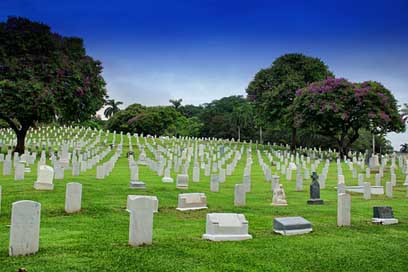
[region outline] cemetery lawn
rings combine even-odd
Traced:
[[[255,145],[253,150],[252,181],[252,192],[247,194],[247,207],[237,208],[233,206],[234,184],[241,183],[246,156],[245,152],[234,173],[220,187],[220,193],[211,193],[209,179],[202,170],[200,183],[191,182],[192,172],[190,176],[189,189],[185,191],[177,190],[174,184],[164,184],[159,177],[145,166],[140,166],[140,179],[146,182],[147,190],[143,191],[129,189],[130,174],[126,157],[127,146],[111,174],[103,180],[96,180],[95,168],[72,178],[70,171],[65,171],[65,180],[54,180],[54,191],[35,191],[32,186],[36,179],[36,166],[26,177],[24,181],[15,182],[12,176],[0,177],[0,184],[3,189],[0,219],[0,271],[16,271],[23,266],[28,272],[43,271],[297,271],[361,271],[408,271],[408,200],[405,196],[404,177],[400,169],[397,170],[398,184],[394,189],[394,199],[388,199],[384,196],[374,196],[366,202],[361,194],[352,194],[352,227],[337,227],[337,199],[335,187],[337,174],[335,162],[330,165],[326,188],[320,192],[325,204],[320,206],[306,205],[309,195],[310,180],[305,180],[303,192],[295,192],[296,171],[290,183],[281,176],[288,202],[288,207],[271,207],[270,184],[265,181],[256,156]],[[12,203],[23,199],[38,201],[42,204],[41,213],[40,249],[36,255],[23,257],[8,257],[9,235]],[[154,195],[159,198],[159,213],[154,214],[153,245],[135,248],[128,246],[129,213],[125,210],[127,194]],[[206,216],[207,212],[226,212],[243,213],[249,222],[249,233],[253,235],[253,240],[237,242],[209,242],[201,238],[205,231]],[[286,237],[274,234],[272,230],[273,217],[301,216],[312,222],[314,231],[307,235]],[[82,212],[68,216],[64,211],[65,184],[73,181],[83,183]],[[178,194],[184,192],[204,192],[207,196],[209,209],[189,212],[176,211]],[[371,224],[372,206],[385,205],[393,207],[395,217],[401,222],[397,225],[381,226]],[[347,185],[357,184],[357,180],[352,180],[348,167],[343,165]],[[383,181],[389,179],[388,171]]]

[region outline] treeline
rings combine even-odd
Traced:
[[[297,54],[286,54],[276,59],[271,66],[258,72],[246,89],[247,97],[239,96],[226,97],[201,105],[182,105],[182,99],[170,100],[171,106],[146,107],[139,104],[134,104],[116,113],[106,122],[105,127],[110,130],[157,135],[232,138],[239,140],[289,144],[293,150],[298,146],[330,148],[339,150],[341,154],[347,154],[350,149],[360,151],[371,150],[373,137],[375,138],[375,152],[388,152],[392,148],[384,136],[390,131],[401,132],[405,130],[405,120],[392,93],[378,82],[370,81],[355,83],[336,77],[320,59]]]

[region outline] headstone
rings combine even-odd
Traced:
[[[179,174],[177,175],[176,184],[176,188],[181,189],[188,189],[188,175],[186,174]]]
[[[11,160],[4,160],[3,163],[3,176],[7,176],[11,175],[12,167],[12,165]]]
[[[395,219],[394,216],[393,212],[392,207],[373,207],[373,216],[372,221],[373,223],[387,225],[392,224],[396,224],[398,223],[398,219]]]
[[[25,170],[24,164],[20,163],[16,163],[15,166],[14,180],[18,181],[19,180],[24,180],[24,176]]]
[[[298,235],[308,233],[312,231],[312,227],[311,223],[302,217],[286,217],[282,218],[275,218],[273,222],[273,229],[275,233],[278,233],[286,236],[293,235]]]
[[[204,193],[187,193],[183,194],[179,194],[178,197],[178,205],[177,210],[182,211],[194,210],[207,209],[207,199]]]
[[[23,200],[12,203],[12,209],[10,233],[9,254],[11,256],[22,256],[26,255],[35,254],[39,249],[40,227],[40,222],[41,204],[37,202],[27,200]]]
[[[73,182],[66,184],[65,210],[66,213],[75,213],[80,211],[81,210],[82,190],[82,184],[74,182]]]
[[[159,203],[158,202],[158,198],[155,196],[136,195],[135,195],[128,195],[127,202],[127,210],[131,210],[138,206],[138,202],[134,202],[133,200],[139,198],[144,198],[149,199],[153,201],[153,212],[156,213],[158,212],[158,207]],[[137,205],[135,207],[131,206],[133,205]]]
[[[153,199],[149,198],[141,197],[136,197],[129,194],[127,202],[127,209],[130,214],[129,235],[129,245],[133,246],[148,245],[152,244],[153,228],[153,213],[155,209],[155,204]]]
[[[174,180],[173,179],[170,175],[170,167],[167,167],[165,170],[164,177],[162,178],[162,182],[165,183],[173,183]]]
[[[54,188],[53,181],[54,175],[54,171],[52,167],[45,165],[40,165],[39,167],[37,180],[34,184],[34,188],[37,190],[53,190]]]
[[[393,189],[392,182],[386,182],[386,195],[388,198],[392,198],[393,196]]]
[[[286,196],[284,191],[283,186],[281,183],[278,188],[275,189],[273,193],[272,206],[287,206]]]
[[[245,206],[246,204],[246,189],[244,185],[245,184],[235,184],[234,195],[234,206],[238,207],[241,206]]]
[[[320,205],[324,204],[324,202],[321,198],[320,200],[320,185],[318,181],[319,176],[315,173],[317,172],[313,172],[312,177],[312,182],[310,186],[310,198],[307,202],[307,204],[312,205]]]
[[[243,214],[227,213],[208,213],[206,221],[206,232],[203,236],[203,239],[214,241],[234,241],[252,239],[252,236],[248,234],[248,222]]]
[[[213,192],[219,192],[219,178],[218,174],[211,174],[210,185],[210,191]]]
[[[371,199],[371,186],[370,182],[364,182],[363,189],[363,195],[364,199],[368,200]]]
[[[342,193],[338,195],[337,220],[337,226],[350,226],[351,224],[351,214],[350,216],[351,210],[351,198],[350,194]]]
[[[200,180],[200,168],[198,166],[194,166],[193,169],[193,182],[199,182]]]

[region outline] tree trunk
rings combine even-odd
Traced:
[[[297,129],[293,127],[292,128],[291,146],[291,151],[295,151],[296,147],[296,143]]]
[[[263,136],[262,138],[263,134],[262,136],[263,132],[262,134],[263,130],[262,132],[262,127],[260,127],[260,144],[263,144]]]
[[[15,132],[17,136],[17,144],[15,148],[14,152],[18,152],[20,155],[24,153],[25,149],[25,139],[29,126],[22,126],[20,130],[15,130]]]
[[[240,126],[238,126],[238,141],[239,143],[241,138],[240,135]]]

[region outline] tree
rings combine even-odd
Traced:
[[[296,93],[296,97],[292,109],[295,114],[295,127],[310,127],[316,130],[320,134],[329,137],[336,141],[339,151],[342,156],[347,154],[351,145],[359,138],[360,129],[365,129],[374,134],[385,134],[392,131],[397,132],[401,132],[405,130],[405,126],[401,116],[398,111],[396,100],[390,91],[379,83],[371,81],[357,84],[351,83],[344,79],[328,78],[330,79],[310,84],[307,88],[299,89]]]
[[[405,143],[400,145],[401,147],[400,152],[403,153],[408,153],[408,143]]]
[[[232,112],[231,119],[232,122],[235,126],[237,130],[238,141],[242,140],[241,139],[241,128],[246,127],[250,124],[249,123],[253,121],[253,113],[251,105],[248,103],[246,103],[234,108]]]
[[[203,124],[201,131],[201,136],[207,137],[226,138],[235,138],[237,135],[237,123],[234,124],[235,121],[233,116],[234,114],[234,110],[243,106],[246,104],[250,104],[248,100],[241,96],[231,96],[229,97],[224,97],[218,100],[215,100],[207,104],[204,104],[202,112],[200,115],[200,119]],[[240,128],[241,139],[253,139],[254,130],[248,126]]]
[[[51,32],[49,26],[17,17],[9,17],[7,21],[0,23],[0,118],[7,122],[17,135],[17,141],[16,152],[23,153],[25,148],[25,137],[29,128],[38,122],[48,122],[55,120],[61,123],[72,121],[80,121],[90,119],[103,104],[106,93],[104,80],[101,75],[102,69],[101,63],[86,55],[82,39],[62,36]]]
[[[246,90],[248,97],[251,101],[255,102],[258,116],[267,122],[271,123],[282,122],[290,129],[292,134],[291,141],[291,147],[293,151],[296,146],[296,137],[297,129],[294,125],[293,113],[290,109],[294,99],[296,90],[305,87],[313,82],[323,80],[333,75],[325,64],[320,59],[306,56],[301,54],[287,54],[278,58],[273,62],[272,66],[266,69],[262,69],[256,74],[254,79],[249,84]]]
[[[104,112],[105,117],[108,118],[112,117],[114,114],[120,111],[119,105],[121,105],[124,103],[120,101],[116,101],[113,99],[108,99],[105,104],[105,105],[109,107],[107,107]]]
[[[170,99],[169,102],[173,105],[175,109],[179,109],[183,100],[181,99]]]

